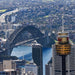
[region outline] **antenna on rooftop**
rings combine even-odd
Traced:
[[[64,32],[64,14],[62,14],[62,32]]]

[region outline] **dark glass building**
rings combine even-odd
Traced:
[[[42,46],[40,44],[36,44],[32,46],[32,57],[34,62],[38,67],[38,75],[43,75],[43,63],[42,50]]]

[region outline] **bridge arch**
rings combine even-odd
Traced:
[[[32,37],[35,38],[39,37],[42,38],[44,34],[41,33],[39,29],[33,26],[24,26],[17,28],[10,36],[7,40],[5,46],[5,50],[6,48],[5,53],[8,55],[10,55],[12,51],[13,48],[18,41],[23,40],[21,34],[25,31],[27,31],[32,34]]]

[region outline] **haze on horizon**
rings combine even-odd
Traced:
[[[1,2],[16,2],[17,1],[17,2],[21,2],[21,1],[27,1],[27,0],[0,0],[0,4]],[[46,2],[46,1],[52,1],[55,2],[55,1],[61,1],[62,2],[63,0],[42,0],[43,2]],[[68,2],[75,2],[75,0],[64,0],[64,1],[68,1]],[[38,1],[38,0],[31,0],[31,1]],[[30,0],[29,1],[30,1]]]

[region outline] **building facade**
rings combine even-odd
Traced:
[[[52,57],[51,59],[48,63],[48,64],[45,65],[45,75],[52,75]]]
[[[3,71],[9,69],[17,70],[16,69],[16,63],[12,60],[3,60]]]
[[[30,64],[26,64],[25,67],[25,73],[31,72],[32,73],[35,75],[38,75],[38,66],[37,68],[36,64],[32,63],[28,63]]]
[[[3,71],[3,62],[0,62],[0,71]]]
[[[36,44],[32,46],[32,57],[34,62],[38,67],[38,75],[43,75],[43,63],[42,50],[42,46],[40,44]]]
[[[58,55],[57,56],[55,45],[53,45],[52,48],[53,53],[52,56],[53,54],[52,59],[52,68],[53,66],[52,71],[53,74],[51,75],[62,75],[62,57]],[[71,53],[70,54],[66,56],[66,75],[75,75],[75,45],[72,45],[71,48]]]
[[[2,71],[1,73],[0,71],[0,75],[17,75],[16,71]]]

